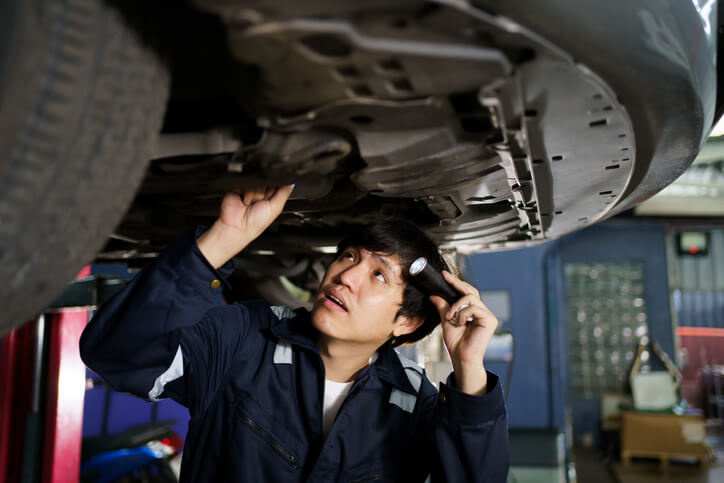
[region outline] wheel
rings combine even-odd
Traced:
[[[132,27],[132,16],[100,0],[2,0],[0,4],[0,279],[3,285],[0,295],[0,335],[31,317],[61,292],[64,286],[83,265],[91,261],[128,206],[143,175],[152,145],[160,131],[169,88],[168,70],[137,27]]]

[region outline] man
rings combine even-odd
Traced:
[[[426,256],[439,270],[443,263],[433,243],[414,225],[402,222],[377,224],[340,243],[338,255],[325,274],[311,314],[252,302],[208,309],[221,287],[221,279],[232,270],[230,260],[264,231],[280,213],[294,186],[227,194],[222,201],[221,214],[212,227],[195,239],[190,236],[175,243],[151,266],[143,271],[119,294],[102,307],[81,336],[81,353],[85,362],[116,389],[152,399],[169,396],[189,408],[191,416],[181,472],[181,481],[241,481],[264,482],[311,481],[426,481],[505,481],[508,467],[507,421],[498,377],[485,371],[482,358],[498,322],[481,302],[476,289],[445,271],[443,276],[464,295],[451,306],[440,297],[426,297],[407,281],[406,268],[413,257]],[[438,394],[420,367],[399,355],[392,346],[415,340],[429,333],[443,319],[443,337],[455,369]]]

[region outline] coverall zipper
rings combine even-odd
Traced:
[[[295,470],[300,468],[300,465],[296,458],[288,451],[270,434],[253,421],[250,417],[245,414],[241,409],[237,408],[236,411],[237,415],[254,431],[269,443]]]

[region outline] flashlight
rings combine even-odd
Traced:
[[[446,281],[441,273],[429,265],[426,257],[420,257],[412,262],[409,269],[409,273],[412,277],[412,280],[431,295],[437,295],[443,298],[451,305],[464,295]]]

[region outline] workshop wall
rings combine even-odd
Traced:
[[[501,325],[503,329],[509,329],[515,337],[515,354],[510,381],[506,381],[509,365],[501,361],[486,362],[487,367],[500,375],[504,385],[509,384],[508,406],[510,428],[564,428],[567,407],[571,408],[576,440],[586,433],[595,436],[600,423],[600,392],[623,392],[627,390],[627,377],[639,338],[645,334],[660,343],[664,351],[673,356],[674,343],[668,284],[665,223],[653,221],[614,219],[534,248],[478,254],[468,257],[469,280],[482,291],[508,291],[511,301],[510,320]],[[597,382],[606,379],[596,375],[596,370],[610,372],[614,367],[619,369],[621,379],[611,384],[588,388],[590,392],[578,394],[574,385],[574,376]],[[572,338],[571,329],[579,318],[589,321],[589,326],[579,326],[590,331],[583,343],[576,332]],[[588,352],[578,350],[585,344],[593,348],[588,355],[591,359],[600,356],[608,358],[608,365],[597,365],[579,359]],[[589,269],[595,278],[590,285],[577,286],[581,279],[580,271]],[[577,308],[571,321],[571,305],[580,302],[589,310],[582,315]],[[581,291],[590,291],[590,300],[580,301]],[[659,361],[651,360],[652,367],[661,368]],[[596,297],[595,289],[602,291],[602,296]],[[591,371],[584,375],[580,368]]]
[[[679,326],[694,327],[711,327],[724,328],[724,229],[686,228],[672,230],[668,235],[669,259],[673,260],[671,278],[671,288],[673,296],[675,314]],[[709,234],[709,249],[706,255],[679,254],[677,235],[683,231],[696,231]]]
[[[156,403],[152,403],[131,395],[116,392],[101,381],[95,373],[88,371],[88,377],[94,381],[93,387],[87,389],[85,394],[83,424],[83,437],[117,434],[131,427],[141,424],[171,420],[175,421],[174,429],[184,440],[187,432],[189,416],[187,409],[170,399],[164,399]]]
[[[567,402],[572,411],[574,440],[587,439],[598,440],[601,410],[599,397],[609,389],[603,384],[598,391],[582,392],[576,389],[573,372],[587,366],[590,370],[590,378],[594,380],[601,375],[606,375],[613,353],[609,351],[613,343],[612,336],[618,337],[616,343],[619,348],[623,337],[628,339],[629,348],[618,354],[618,366],[623,361],[630,368],[638,340],[643,334],[660,344],[664,352],[674,357],[674,329],[671,316],[666,251],[666,225],[662,222],[633,219],[612,219],[568,236],[559,242],[547,261],[548,287],[554,297],[549,320],[551,330],[551,354],[565,370],[559,372],[562,377],[552,393],[554,404],[561,405]],[[622,269],[641,273],[641,283],[630,284],[629,291],[641,286],[641,293],[633,296],[616,286],[606,286],[605,281],[597,281],[593,286],[609,293],[606,306],[595,310],[595,304],[602,299],[593,299],[594,315],[601,317],[600,324],[590,326],[591,332],[587,334],[571,333],[570,329],[578,321],[579,311],[572,304],[579,302],[568,297],[572,287],[566,285],[570,280],[571,267],[587,266],[594,267],[590,276],[595,278],[598,265],[613,270]],[[623,331],[617,334],[606,332],[612,327],[620,327],[632,311],[638,314],[633,322],[645,322],[645,331],[638,332],[623,325]],[[573,360],[572,356],[580,344],[590,344],[593,338],[599,349],[589,353],[587,361]],[[653,369],[663,369],[663,365],[653,357],[649,362]],[[622,301],[633,306],[619,307]],[[587,341],[579,339],[579,335],[586,335]],[[618,277],[611,277],[612,283],[617,283]],[[636,281],[635,272],[631,280]]]
[[[706,417],[721,419],[724,415],[724,401],[721,396],[722,378],[718,369],[724,362],[724,229],[710,226],[696,226],[689,223],[672,226],[667,237],[667,244],[671,270],[671,290],[673,302],[673,312],[676,320],[682,373],[681,394],[690,406],[701,409]],[[708,236],[708,251],[688,250],[685,243],[680,244],[680,235],[687,232],[697,232]]]
[[[510,330],[514,336],[515,350],[511,374],[508,381],[509,362],[499,361],[486,362],[486,368],[500,376],[504,387],[510,385],[506,402],[510,428],[549,428],[562,427],[562,408],[552,407],[551,379],[557,376],[549,364],[549,360],[544,263],[548,251],[554,246],[553,241],[543,245],[524,249],[477,254],[469,257],[467,269],[468,281],[482,292],[508,292],[510,299],[510,320],[502,323],[501,328]]]

